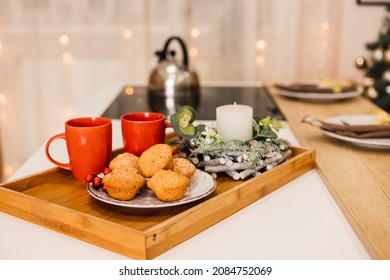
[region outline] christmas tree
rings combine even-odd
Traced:
[[[372,52],[371,60],[369,61],[363,57],[358,57],[355,62],[356,67],[366,72],[362,82],[363,90],[363,94],[380,107],[387,111],[390,111],[390,5],[386,5],[386,16],[384,17],[381,29],[379,33],[377,41],[366,44],[366,49]]]

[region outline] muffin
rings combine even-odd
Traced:
[[[114,169],[103,177],[103,183],[105,186],[109,195],[113,198],[120,200],[129,200],[133,199],[136,195],[138,191],[145,183],[145,178],[138,173],[135,168],[117,168]]]
[[[139,157],[136,156],[130,153],[125,152],[116,156],[114,159],[112,159],[109,165],[109,168],[112,170],[122,168],[138,168],[138,163]]]
[[[170,146],[166,144],[157,144],[144,151],[141,155],[138,161],[138,167],[140,174],[146,177],[151,177],[158,171],[162,169],[168,169],[172,168],[172,150]]]
[[[159,200],[169,202],[167,201],[172,201],[179,200],[183,198],[191,180],[182,174],[175,172],[171,170],[159,170],[151,177],[147,183],[147,186],[154,191],[156,195]]]
[[[176,172],[180,173],[189,178],[190,178],[194,175],[196,171],[196,167],[188,160],[184,158],[174,158],[173,161],[173,166],[172,170]]]

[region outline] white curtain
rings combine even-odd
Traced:
[[[1,151],[3,160],[3,173],[7,177],[74,114],[75,108],[86,100],[106,82],[121,80],[146,84],[149,72],[157,62],[154,52],[162,47],[167,38],[173,35],[181,36],[189,47],[190,63],[197,71],[202,82],[211,81],[264,81],[339,77],[346,78],[356,77],[352,59],[345,54],[346,49],[353,50],[352,55],[363,54],[364,42],[350,46],[346,43],[356,37],[356,32],[344,29],[351,23],[348,14],[357,9],[354,0],[196,0],[82,0],[78,1],[58,0],[1,0],[0,5],[0,116]],[[376,16],[369,19],[372,29],[369,35],[375,38],[379,22],[377,18],[382,13],[380,9],[373,10],[365,9]],[[355,26],[368,25],[359,19],[355,19]],[[366,36],[361,41],[372,39]],[[352,34],[351,38],[343,35]]]

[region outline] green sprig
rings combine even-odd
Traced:
[[[276,119],[270,118],[270,116],[268,116],[262,119],[255,117],[253,120],[253,139],[259,140],[272,139],[276,139],[278,138],[277,131],[278,133],[281,128],[284,128],[284,123]]]

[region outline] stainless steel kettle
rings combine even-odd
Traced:
[[[186,105],[190,105],[195,108],[198,106],[200,93],[200,85],[198,75],[194,70],[190,70],[188,54],[186,46],[183,40],[175,36],[168,38],[163,48],[164,49],[155,53],[158,57],[158,64],[152,71],[149,77],[148,90],[149,104],[153,110],[168,114],[175,113],[180,106]],[[169,49],[169,47],[172,41],[177,41],[181,47],[182,55],[182,61],[180,64],[175,57],[177,51]]]

